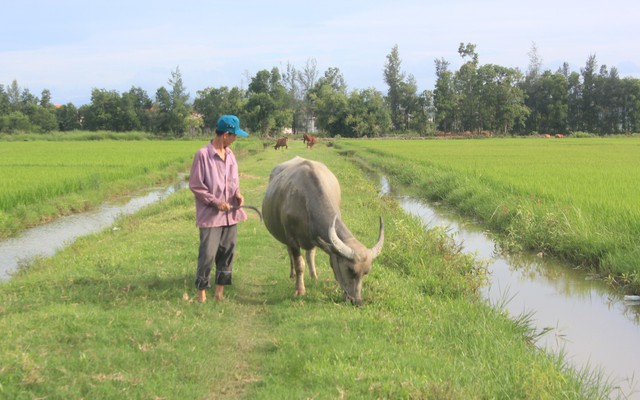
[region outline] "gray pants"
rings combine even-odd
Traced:
[[[232,266],[236,243],[237,231],[237,225],[208,228],[200,228],[200,240],[197,271],[195,283],[197,289],[205,289],[211,287],[210,276],[214,262],[216,267],[215,278],[215,284],[220,285],[231,285],[232,281]]]

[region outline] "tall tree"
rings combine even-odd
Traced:
[[[457,116],[458,110],[457,97],[453,78],[453,74],[449,69],[449,62],[441,58],[435,60],[436,74],[437,78],[433,95],[433,100],[435,111],[435,121],[438,129],[442,131],[449,132],[457,130],[458,126]]]
[[[171,107],[169,121],[169,127],[170,131],[177,135],[181,136],[186,130],[186,119],[190,114],[191,111],[188,102],[190,95],[186,90],[179,67],[176,67],[176,70],[171,72],[171,77],[168,82],[170,87],[170,91]]]
[[[595,55],[590,55],[587,60],[585,67],[581,70],[582,76],[582,107],[581,111],[583,124],[583,129],[589,132],[596,132],[598,125],[598,117],[597,80],[597,61]]]
[[[477,71],[478,65],[478,55],[475,50],[475,45],[470,43],[466,44],[460,43],[458,52],[463,59],[468,59],[460,68],[455,75],[456,89],[459,95],[459,107],[461,123],[461,129],[468,131],[476,131],[481,130],[481,124],[479,112],[478,81]]]
[[[315,116],[312,111],[313,109],[309,94],[310,94],[318,79],[319,73],[316,60],[313,58],[309,58],[306,62],[305,67],[298,73],[297,78],[300,85],[301,95],[303,102],[296,118],[302,120],[301,123],[306,131],[311,131],[314,127]]]
[[[7,95],[12,111],[18,111],[20,107],[20,102],[21,98],[20,93],[20,88],[16,80],[14,79],[11,84],[7,88]]]
[[[401,110],[401,85],[404,80],[404,75],[401,69],[401,60],[399,54],[398,46],[397,43],[386,57],[387,61],[384,70],[384,78],[385,82],[388,86],[387,99],[391,112],[391,117],[393,125],[395,129],[400,129],[404,126],[403,122],[403,114]]]
[[[625,78],[622,80],[623,100],[623,113],[622,117],[623,131],[626,133],[640,132],[640,80],[633,78]]]
[[[6,115],[10,112],[10,108],[11,106],[9,96],[5,89],[4,85],[0,84],[0,116],[5,115]]]

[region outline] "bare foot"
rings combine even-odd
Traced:
[[[220,301],[224,299],[224,294],[223,296],[224,290],[224,286],[222,285],[216,285],[215,289],[214,298],[215,301]]]
[[[196,298],[198,302],[202,303],[206,302],[206,291],[203,289],[198,291],[197,296]]]

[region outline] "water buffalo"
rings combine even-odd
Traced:
[[[340,213],[341,191],[338,180],[323,163],[296,157],[288,161],[278,165],[272,170],[262,207],[264,222],[270,233],[279,241],[286,245],[289,253],[291,269],[290,275],[296,277],[296,286],[295,295],[305,295],[304,275],[305,263],[301,255],[301,249],[306,250],[306,257],[312,278],[317,277],[314,260],[316,247],[319,247],[329,255],[334,275],[343,290],[344,300],[350,300],[353,304],[360,305],[362,301],[361,293],[363,276],[370,272],[373,260],[380,254],[384,241],[384,225],[381,217],[377,243],[370,250],[357,240],[342,221]]]
[[[277,139],[277,141],[274,147],[277,151],[279,147],[284,147],[288,149],[288,138],[284,137],[286,138],[281,138]]]

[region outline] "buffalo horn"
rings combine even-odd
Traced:
[[[329,231],[329,236],[331,244],[335,251],[345,258],[351,260],[353,260],[355,256],[355,252],[340,239],[337,234],[336,229],[336,222],[338,215],[334,217],[333,223]]]
[[[379,237],[377,242],[374,246],[370,251],[371,257],[371,259],[374,259],[381,253],[384,241],[384,226],[383,221],[381,216],[380,218],[380,224]]]

